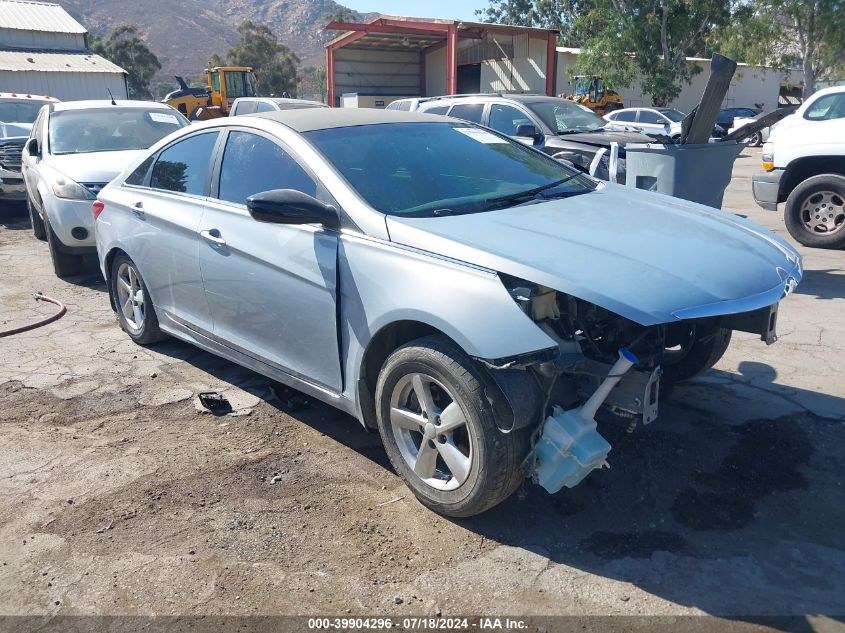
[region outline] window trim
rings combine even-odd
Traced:
[[[127,183],[125,179],[121,184],[122,187],[133,189],[139,189],[194,199],[204,199],[208,197],[211,175],[213,170],[209,168],[209,173],[204,186],[204,190],[203,194],[193,194],[152,187],[150,184],[152,172],[162,153],[180,143],[205,134],[217,134],[217,139],[214,145],[209,159],[213,162],[216,158],[219,148],[221,133],[220,127],[208,129],[198,130],[180,137],[159,150],[153,154],[154,158],[143,179],[141,184],[133,184]],[[144,158],[145,161],[149,156]]]

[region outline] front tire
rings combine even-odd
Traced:
[[[530,435],[526,429],[503,433],[497,426],[493,405],[487,397],[494,395],[484,388],[484,379],[470,358],[452,343],[440,337],[426,337],[405,344],[389,356],[379,375],[376,396],[379,432],[392,465],[418,499],[435,512],[454,517],[469,517],[485,511],[509,497],[522,480],[521,464],[527,454]]]
[[[833,249],[845,248],[845,177],[834,174],[823,174],[809,178],[801,183],[790,193],[785,206],[785,222],[787,230],[801,244],[810,247]]]
[[[121,327],[135,343],[145,346],[153,344],[165,339],[167,335],[160,330],[158,319],[146,286],[135,264],[127,255],[120,253],[113,259],[109,279],[112,295]]]
[[[85,270],[84,258],[79,255],[74,255],[63,252],[63,245],[52,229],[49,219],[45,218],[44,222],[46,241],[47,239],[50,254],[56,276],[60,278],[64,278],[83,274]]]
[[[34,207],[29,196],[27,196],[26,203],[31,223],[33,234],[36,239],[43,241],[47,240],[46,228],[44,222]]]
[[[674,325],[667,333],[667,345],[661,365],[663,370],[662,380],[671,385],[688,380],[711,368],[723,357],[729,346],[732,335],[732,330],[715,326],[706,326],[694,323]]]

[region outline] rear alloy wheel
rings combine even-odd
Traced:
[[[749,138],[748,141],[749,146],[754,147],[758,147],[762,145],[762,133],[758,131]]]
[[[379,429],[388,457],[398,473],[422,503],[438,513],[459,517],[476,515],[503,501],[513,492],[522,480],[521,464],[528,452],[529,434],[525,429],[504,433],[497,428],[494,409],[487,397],[493,393],[484,388],[481,375],[470,359],[452,343],[437,337],[428,337],[413,341],[397,349],[386,361],[379,376],[376,394]]]
[[[123,330],[137,343],[141,345],[153,344],[166,338],[165,334],[161,332],[155,310],[150,300],[147,289],[133,261],[127,255],[119,254],[115,258],[112,264],[110,279],[112,296],[114,300],[119,321]]]
[[[67,253],[62,250],[64,246],[53,231],[48,218],[45,218],[44,223],[46,237],[53,266],[56,277],[63,278],[84,274],[85,270],[84,257]]]
[[[836,249],[845,247],[845,177],[833,174],[825,174],[812,177],[799,184],[788,197],[785,207],[785,223],[790,234],[801,244],[811,247]]]
[[[732,330],[714,326],[709,326],[693,323],[678,323],[667,328],[667,338],[661,366],[663,370],[662,380],[669,384],[685,381],[713,367],[722,357],[727,350],[731,340]]]
[[[27,195],[26,203],[31,223],[33,234],[38,240],[44,241],[47,237],[45,224],[36,210],[29,197]]]

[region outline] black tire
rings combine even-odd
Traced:
[[[44,224],[46,237],[53,266],[56,277],[63,278],[79,275],[85,273],[85,265],[83,256],[65,253],[61,250],[63,245],[53,231],[49,222],[49,219],[45,218]]]
[[[119,323],[121,327],[134,342],[143,346],[152,345],[165,339],[169,336],[161,331],[156,313],[146,285],[135,263],[125,254],[119,253],[113,259],[109,273],[109,290],[113,299]],[[133,270],[140,288],[143,307],[143,318],[139,328],[129,322],[120,299],[121,295],[120,288],[122,272],[129,268]]]
[[[763,142],[762,139],[762,132],[757,132],[748,139],[748,144],[753,147],[757,147],[761,146]]]
[[[688,380],[711,368],[722,358],[729,346],[732,334],[732,330],[714,326],[703,326],[699,324],[677,325],[673,326],[674,331],[670,331],[667,336],[674,337],[680,348],[676,351],[667,350],[662,366],[663,372],[661,380],[669,384],[673,384]]]
[[[495,392],[484,388],[485,379],[469,357],[452,343],[440,337],[426,337],[409,342],[396,350],[388,357],[380,373],[375,394],[379,431],[388,456],[392,465],[421,503],[440,514],[456,517],[468,517],[484,512],[509,497],[523,480],[521,465],[529,450],[530,431],[526,429],[504,433],[497,427],[493,404],[487,399]],[[446,397],[459,404],[466,425],[462,429],[464,446],[469,446],[470,464],[466,479],[452,490],[443,490],[430,485],[416,473],[403,455],[391,421],[391,399],[404,381],[414,374],[424,375],[445,388]],[[430,440],[431,448],[436,448],[435,442],[446,443],[441,434]],[[420,431],[418,448],[426,441]],[[435,424],[443,423],[435,417]]]
[[[47,240],[46,228],[44,223],[39,214],[35,209],[29,197],[27,195],[26,203],[31,223],[33,234],[36,239],[43,241]]]
[[[832,249],[845,248],[845,177],[835,174],[822,174],[807,179],[793,189],[786,201],[784,218],[787,230],[799,243],[809,247]],[[824,219],[822,211],[828,214],[829,225],[822,231],[819,226],[814,230],[804,225],[815,219]],[[832,194],[832,201],[822,202],[828,194]],[[818,200],[820,206],[804,208],[814,204],[813,200]],[[820,213],[814,217],[815,211]]]

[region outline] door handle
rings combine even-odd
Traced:
[[[219,231],[215,229],[205,230],[200,233],[201,237],[217,248],[220,248],[226,246],[226,241],[219,235]]]
[[[139,201],[134,204],[132,208],[132,213],[140,219],[145,219],[145,212],[143,206],[143,202]]]

